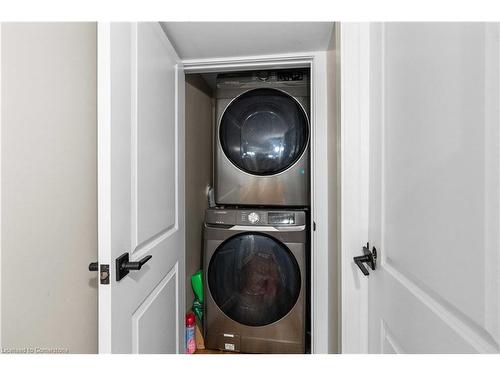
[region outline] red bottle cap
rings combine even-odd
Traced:
[[[190,312],[186,314],[186,326],[191,326],[195,325],[195,314],[192,312]]]

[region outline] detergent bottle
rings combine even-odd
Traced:
[[[186,314],[186,324],[185,322],[186,328],[185,326],[186,332],[186,353],[189,354],[194,354],[196,350],[195,333],[195,314],[192,312],[190,312]]]

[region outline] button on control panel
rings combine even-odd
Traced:
[[[258,222],[259,222],[260,218],[259,214],[256,212],[250,212],[252,213],[248,214],[248,219],[250,223],[254,224]]]
[[[243,210],[245,211],[240,211],[240,213],[238,216],[239,224],[242,225],[266,225],[267,223],[267,212],[263,211]]]

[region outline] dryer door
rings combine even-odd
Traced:
[[[233,236],[220,245],[211,258],[208,269],[208,282],[209,290],[216,304],[228,317],[239,323],[249,326],[264,326],[280,320],[293,308],[299,297],[301,286],[301,278],[299,266],[291,251],[282,243],[272,237],[259,233],[246,232]]]
[[[220,143],[225,154],[234,165],[245,172],[255,175],[273,175],[285,170],[294,164],[301,156],[306,148],[309,135],[309,129],[307,116],[301,105],[291,96],[279,90],[273,89],[253,89],[239,96],[229,105],[222,116],[219,131]]]

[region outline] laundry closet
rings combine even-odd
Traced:
[[[191,276],[201,269],[203,274],[204,296],[203,323],[199,321],[207,349],[254,353],[310,353],[310,132],[310,68],[281,68],[220,72],[185,74],[186,230],[186,310],[191,309],[194,296],[191,287]]]
[[[204,323],[205,347],[216,352],[267,353],[498,353],[500,347],[498,234],[500,197],[499,160],[500,26],[494,23],[250,23],[100,22],[95,24],[1,24],[2,40],[2,117],[2,175],[9,183],[2,187],[2,281],[2,343],[6,352],[27,352],[34,348],[76,352],[94,352],[97,329],[99,353],[186,353],[186,312],[193,307]],[[194,304],[190,278],[194,273],[198,299]]]

